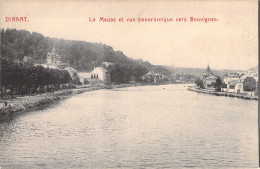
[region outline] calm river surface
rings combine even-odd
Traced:
[[[257,167],[258,161],[257,101],[245,100],[235,98],[211,96],[188,91],[184,85],[162,85],[160,86],[151,86],[133,87],[109,90],[101,90],[89,92],[74,96],[50,105],[42,109],[20,114],[9,120],[0,122],[0,167],[5,168],[131,168],[147,168],[152,167],[156,168],[197,167],[213,168],[228,167]]]

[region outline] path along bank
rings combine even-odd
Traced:
[[[0,106],[0,117],[2,116],[1,115],[5,115],[11,113],[23,111],[32,108],[37,107],[41,105],[47,104],[64,98],[70,96],[86,92],[91,91],[102,89],[108,89],[119,88],[135,86],[140,86],[144,84],[134,83],[136,84],[124,84],[108,86],[95,86],[83,88],[71,89],[67,89],[56,91],[52,93],[46,93],[28,97],[30,96],[18,97],[11,100],[6,100],[7,104],[7,106],[6,107],[4,103]]]

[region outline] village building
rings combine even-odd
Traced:
[[[110,81],[110,76],[108,72],[105,68],[101,67],[96,67],[98,68],[93,68],[95,69],[91,72],[82,72],[78,73],[80,80],[81,84],[84,85],[88,84],[93,85],[98,85],[104,83],[104,84],[108,84],[112,81]]]
[[[252,91],[253,93],[256,89],[256,82],[255,78],[247,76],[248,75],[245,75],[241,77],[237,82],[237,83],[235,87],[235,92],[238,93],[245,93],[251,95],[252,95]]]
[[[235,92],[235,88],[234,88],[240,77],[241,77],[246,73],[243,71],[239,71],[235,72],[229,72],[231,73],[224,72],[226,73],[222,76],[223,80],[223,84],[221,90],[221,91],[228,92]]]
[[[235,87],[238,81],[239,80],[232,80],[228,82],[227,85],[227,92],[235,92]]]
[[[152,82],[157,83],[157,82],[165,80],[167,78],[166,76],[159,73],[156,73],[151,71],[149,72],[140,78],[143,79],[141,80],[148,82]]]
[[[88,85],[97,85],[101,84],[100,80],[97,78],[93,78],[92,73],[90,72],[79,72],[78,74],[80,81],[80,82],[83,86]]]
[[[205,88],[213,88],[215,83],[216,83],[217,77],[217,75],[216,77],[210,68],[208,64],[208,67],[207,67],[205,72],[200,76],[200,78],[202,81]]]
[[[95,77],[102,81],[104,83],[110,83],[110,76],[107,70],[103,67],[95,67],[93,71],[90,73],[92,73],[92,77]]]
[[[258,77],[258,66],[254,66],[256,67],[253,67],[247,71],[247,75],[250,76],[254,77]]]
[[[224,83],[221,87],[221,92],[227,92],[227,84]]]
[[[242,71],[232,72],[228,73],[226,71],[222,77],[222,81],[221,92],[227,92],[234,93],[243,94],[251,96],[258,96],[258,68],[257,66],[253,68],[252,68],[247,71]],[[209,90],[214,87],[214,84],[216,84],[216,79],[217,81],[218,77],[214,75],[210,69],[209,65],[205,71],[200,77],[203,83],[204,87],[208,90]]]
[[[153,77],[155,76],[154,72],[149,72],[140,78],[143,79],[141,80],[148,82],[153,82],[154,81]]]
[[[110,65],[111,66],[115,64],[111,62],[104,62],[100,65],[104,65],[107,69]]]
[[[61,58],[56,52],[54,47],[51,52],[48,52],[46,60],[47,64],[57,64],[61,63]]]
[[[200,76],[200,78],[202,81],[206,79],[206,78],[210,76],[214,76],[214,74],[210,68],[208,64],[208,67],[207,67],[205,72]]]
[[[230,72],[227,77],[230,78],[239,78],[245,74],[246,73],[239,71],[241,72]]]
[[[224,92],[230,92],[229,88],[230,89],[229,87],[228,89],[228,85],[231,81],[232,82],[231,85],[232,87],[232,84],[236,81],[237,82],[239,78],[237,77],[231,77],[227,76],[223,78],[223,84],[221,88],[221,91]],[[231,90],[232,92],[232,89]]]
[[[212,75],[208,77],[203,81],[204,86],[207,88],[214,88],[215,82],[216,84],[217,77],[213,75]]]

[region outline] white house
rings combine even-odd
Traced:
[[[257,82],[258,78],[251,77],[247,75],[245,75],[241,77],[238,81],[235,88],[235,92],[238,93],[251,93],[256,90],[257,86]]]
[[[235,87],[235,92],[238,93],[244,93],[244,89],[243,91],[244,88],[243,85],[244,81],[247,76],[248,75],[243,75],[237,82],[237,83]]]
[[[103,82],[104,83],[110,83],[110,76],[108,72],[105,68],[101,67],[97,67],[91,72],[79,72],[78,75],[80,79],[80,83],[81,81],[82,85],[87,84],[95,85],[99,84]]]
[[[91,73],[93,78],[94,77],[95,77],[99,79],[103,82],[108,81],[106,80],[110,80],[110,77],[108,72],[105,68],[101,67],[95,67],[93,71]]]
[[[236,84],[239,78],[237,77],[232,77],[226,76],[228,77],[224,77],[223,82],[224,83],[221,89],[222,92],[235,92],[235,86],[232,84]]]
[[[239,80],[232,80],[228,82],[227,85],[227,92],[233,92],[234,94],[235,90],[235,87],[238,81]]]

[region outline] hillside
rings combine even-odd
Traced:
[[[61,61],[70,65],[78,70],[83,71],[90,71],[95,67],[99,66],[104,62],[111,62],[120,65],[125,65],[139,68],[144,69],[145,67],[146,71],[153,71],[167,75],[171,75],[171,72],[161,66],[157,66],[145,61],[139,60],[135,60],[128,57],[121,51],[115,51],[112,47],[105,44],[99,43],[93,43],[84,41],[70,40],[61,39],[46,37],[39,33],[34,32],[30,33],[31,32],[25,30],[7,29],[6,30],[2,29],[1,34],[1,52],[3,58],[8,58],[12,60],[23,60],[24,56],[31,57],[34,63],[45,63],[46,59],[47,53],[51,51],[54,46],[56,51],[61,57]]]

